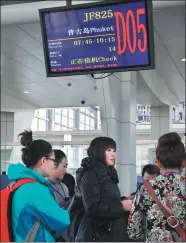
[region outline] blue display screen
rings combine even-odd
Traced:
[[[71,75],[83,72],[85,73],[89,71],[103,71],[108,72],[109,69],[127,69],[139,67],[138,68],[151,66],[151,59],[149,43],[149,28],[147,20],[147,10],[148,12],[146,1],[136,1],[138,2],[112,4],[108,5],[100,5],[96,7],[85,7],[78,9],[61,9],[48,11],[46,10],[41,10],[43,34],[45,45],[45,54],[48,72],[49,75],[58,73],[62,74],[67,73]]]

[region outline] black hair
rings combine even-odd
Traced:
[[[52,148],[51,144],[44,140],[38,139],[40,140],[33,140],[32,133],[32,131],[29,131],[25,130],[25,131],[19,134],[18,137],[21,137],[20,142],[22,146],[24,146],[21,151],[22,151],[22,160],[24,164],[28,167],[34,167],[41,158],[44,157],[48,158],[52,152]]]
[[[67,173],[68,174],[65,174],[63,179],[62,181],[68,188],[69,192],[69,196],[73,196],[75,193],[75,180],[73,176],[71,174]]]
[[[173,132],[162,135],[159,139],[158,142],[158,144],[156,150],[156,154],[157,160],[159,160],[161,164],[162,164],[164,168],[169,168],[173,169],[178,168],[180,169],[182,165],[183,160],[186,158],[185,148],[183,142],[182,144],[181,138],[177,133]]]
[[[58,167],[61,162],[62,162],[63,158],[66,158],[66,156],[64,152],[60,150],[56,149],[53,150],[55,155],[55,160],[56,164],[55,162],[55,167]]]
[[[160,173],[160,170],[156,165],[152,164],[148,164],[144,166],[142,170],[142,177],[144,177],[144,174],[147,173],[150,175],[155,175],[156,173],[157,177]]]
[[[116,149],[116,142],[112,139],[108,137],[97,137],[91,142],[90,146],[87,151],[87,153],[89,157],[93,157],[99,160],[100,161],[105,162],[105,151],[110,148],[117,150]]]

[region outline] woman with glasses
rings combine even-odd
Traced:
[[[69,200],[69,193],[68,188],[62,181],[67,171],[68,163],[67,158],[63,151],[59,150],[53,150],[55,155],[55,164],[54,162],[55,167],[53,168],[52,169],[48,179],[48,183],[49,182],[54,195],[55,199],[60,206],[61,207],[65,207],[65,203]]]
[[[67,210],[63,210],[56,202],[50,189],[50,186],[45,177],[50,177],[52,171],[55,167],[55,155],[50,144],[43,140],[33,140],[31,131],[25,131],[20,134],[21,138],[20,142],[24,147],[22,150],[22,160],[25,165],[19,163],[17,164],[11,164],[8,169],[8,176],[10,180],[19,180],[25,178],[33,179],[35,182],[25,184],[20,187],[14,192],[12,202],[12,223],[13,237],[15,242],[24,242],[25,238],[37,220],[40,220],[40,226],[35,238],[34,242],[53,242],[56,240],[50,232],[55,232],[62,236],[62,233],[70,224],[69,214]]]

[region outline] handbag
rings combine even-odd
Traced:
[[[150,182],[148,181],[147,180],[144,184],[144,185],[147,190],[149,194],[156,203],[160,210],[167,220],[167,222],[171,228],[173,228],[179,236],[182,241],[185,242],[186,242],[186,234],[185,230],[181,227],[179,222],[178,219],[174,218],[176,217],[170,213],[162,204],[157,197],[153,188]],[[173,234],[173,238],[175,238],[175,234]]]

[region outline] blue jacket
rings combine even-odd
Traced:
[[[46,179],[40,174],[34,170],[30,169],[19,163],[20,164],[11,164],[8,169],[8,178],[11,180],[15,180],[24,178],[28,178],[35,179],[38,183],[28,183],[23,185],[15,191],[13,196],[12,207],[12,219],[14,239],[15,242],[23,242],[29,231],[35,223],[38,218],[41,223],[39,230],[35,239],[35,242],[54,242],[55,240],[53,236],[49,232],[46,228],[45,225],[57,233],[61,235],[64,229],[66,229],[70,224],[70,219],[68,211],[61,209],[55,200],[49,188],[49,185]]]

